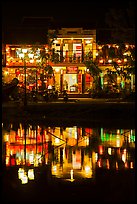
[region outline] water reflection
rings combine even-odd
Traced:
[[[3,155],[3,163],[7,168],[12,167],[17,167],[18,171],[18,179],[21,179],[22,184],[26,184],[31,180],[35,180],[37,176],[38,168],[45,166],[50,171],[49,176],[52,178],[58,178],[66,180],[71,182],[76,181],[82,179],[95,179],[96,175],[96,170],[99,169],[115,170],[116,171],[123,169],[134,169],[135,163],[135,129],[116,129],[96,128],[88,127],[86,128],[74,126],[72,127],[47,127],[43,125],[19,124],[20,125],[2,123],[2,132],[3,144],[2,149]]]

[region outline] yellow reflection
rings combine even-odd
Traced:
[[[134,167],[133,162],[130,162],[130,168],[133,169]]]
[[[126,160],[125,164],[125,168],[128,168],[128,162]]]
[[[118,170],[118,162],[116,160],[116,170]]]
[[[95,160],[97,163],[98,157],[98,153],[95,153]]]
[[[29,160],[30,164],[34,164],[34,153],[32,152],[29,156]]]
[[[122,154],[122,160],[125,164],[126,158],[125,154]]]
[[[112,150],[113,149],[109,148],[108,149],[108,154],[111,155],[112,153],[111,149]]]
[[[19,168],[18,173],[18,178],[21,179],[22,179],[25,173],[24,169],[23,168]]]
[[[120,139],[116,139],[116,146],[119,147],[120,147]]]
[[[106,162],[107,169],[109,169],[110,168],[109,159],[107,159]]]
[[[34,169],[29,169],[28,172],[28,176],[29,180],[34,180]]]
[[[97,163],[98,163],[98,167],[101,167],[102,166],[101,161],[101,159],[99,159]]]
[[[6,166],[9,165],[10,161],[10,157],[7,156],[6,159]]]
[[[88,165],[86,165],[85,168],[85,177],[88,177],[86,178],[92,177],[92,172],[93,174],[91,167]]]
[[[57,167],[58,166],[54,165],[52,167],[52,175],[56,175],[57,173]]]
[[[89,173],[90,169],[90,167],[89,166],[85,166],[85,172],[88,173]]]
[[[8,142],[9,140],[9,134],[5,133],[4,136],[4,142]]]
[[[55,144],[59,144],[60,142],[59,138],[55,138]]]
[[[71,182],[73,182],[74,181],[73,174],[74,173],[72,168],[70,171],[71,180],[70,178]]]
[[[40,164],[38,163],[42,163],[41,156],[40,154],[36,154],[34,158],[34,166],[36,167]]]
[[[28,179],[27,175],[23,175],[22,180],[21,178],[22,184],[24,184],[28,183]]]

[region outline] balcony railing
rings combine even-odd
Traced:
[[[48,61],[51,61],[55,64],[64,63],[62,64],[69,63],[73,63],[75,64],[84,63],[84,61],[89,60],[93,60],[93,58],[92,52],[90,53],[85,53],[80,50],[79,52],[76,50],[72,50],[70,51],[62,52],[60,51],[53,53],[50,60]],[[96,61],[96,64],[101,65],[111,65],[113,61],[115,61],[120,65],[124,65],[128,64],[128,59],[127,61],[123,60],[119,60],[118,58],[111,59],[111,60],[108,58],[104,58],[97,56],[95,60],[94,58],[94,61]],[[18,66],[20,67],[25,65],[24,64],[23,61],[18,57],[12,57],[12,59],[9,55],[7,58],[6,65],[7,67]],[[37,64],[35,60],[33,61],[34,60],[27,61],[26,59],[26,65],[29,67],[33,67],[37,66]]]
[[[70,54],[69,51],[66,55],[62,53],[63,54],[59,53],[54,53],[51,58],[51,61],[56,64],[57,63],[83,63],[84,61],[85,60],[89,58],[88,56],[81,53],[82,54],[72,54],[72,51]],[[23,61],[18,57],[14,58],[16,57],[12,57],[12,59],[9,58],[11,57],[8,57],[6,62],[6,66],[23,66]],[[27,66],[36,66],[36,62],[34,61],[35,62],[26,61]],[[91,56],[90,58],[92,58]]]
[[[83,63],[87,58],[87,60],[89,59],[93,59],[93,54],[88,52],[89,53],[85,53],[81,50],[72,50],[68,51],[58,51],[54,53],[52,57],[52,61],[55,63]]]

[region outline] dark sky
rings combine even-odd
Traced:
[[[63,2],[57,1],[52,1],[52,3],[46,3],[51,1],[41,1],[37,0],[36,2],[34,1],[3,1],[2,4],[2,22],[3,26],[14,26],[19,25],[22,21],[23,16],[26,16],[31,17],[29,16],[38,17],[53,17],[55,24],[59,23],[63,25],[68,24],[75,24],[75,23],[79,26],[85,24],[86,24],[92,27],[99,25],[99,26],[103,26],[105,21],[105,15],[108,10],[108,8],[120,8],[128,7],[128,2],[132,1],[134,0],[124,0],[126,1],[120,0],[100,1],[96,0],[82,1],[61,1]]]
[[[63,27],[81,27],[84,29],[97,29],[98,31],[97,37],[99,41],[105,41],[106,39],[110,39],[110,35],[107,30],[102,32],[103,29],[108,27],[105,22],[105,17],[110,8],[119,9],[119,8],[123,9],[129,7],[129,2],[135,2],[135,0],[97,0],[69,1],[52,1],[54,0],[32,1],[10,1],[6,0],[2,2],[2,38],[4,42],[9,43],[18,43],[23,42],[30,43],[36,41],[45,42],[46,33],[48,29],[59,29]],[[43,17],[44,19],[39,19],[35,19],[38,17]],[[45,19],[47,16],[51,20]],[[28,22],[28,17],[32,17],[30,18]]]

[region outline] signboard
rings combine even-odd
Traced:
[[[77,74],[78,72],[78,67],[74,66],[68,66],[70,67],[66,67],[66,73],[73,73]]]
[[[81,50],[81,44],[80,46],[76,46],[76,50]]]

